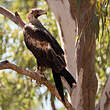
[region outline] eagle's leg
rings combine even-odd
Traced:
[[[41,67],[38,61],[35,62],[37,62],[37,66],[35,68],[35,72],[38,73],[36,72],[41,73]]]
[[[41,66],[39,62],[37,60],[37,67],[35,72],[41,73],[39,74],[45,76],[44,73],[44,72],[46,69],[46,67],[45,66]]]
[[[40,76],[41,74],[41,76],[46,78],[44,74],[44,72],[46,68],[41,66],[40,65],[37,60],[37,66],[35,70],[35,73],[39,73]],[[39,84],[39,83],[36,79],[36,83]]]

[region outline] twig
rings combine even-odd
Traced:
[[[56,110],[55,103],[54,102],[55,96],[51,94],[51,104],[52,110]]]
[[[15,16],[18,22],[18,25],[22,28],[23,28],[25,24],[19,15],[18,12],[15,12]]]
[[[17,12],[15,12],[15,15],[11,12],[5,8],[1,6],[0,7],[0,14],[4,15],[4,16],[9,18],[11,20],[16,24],[18,25],[22,28],[23,28],[25,24],[23,20],[22,20]]]

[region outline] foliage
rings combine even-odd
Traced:
[[[3,72],[3,74],[0,74],[0,80],[1,78],[0,83],[0,107],[4,110],[23,110],[28,108],[28,106],[33,105],[35,102],[32,101],[35,95],[35,90],[29,79],[25,80],[22,78],[18,76],[16,76],[12,74],[9,72],[8,71],[8,76],[7,78],[7,74]]]
[[[97,38],[98,38],[96,44],[96,64],[95,62],[97,76],[98,76],[99,87],[97,95],[97,100],[100,96],[102,91],[102,89],[106,80],[108,76],[108,73],[110,73],[110,62],[109,64],[110,60],[110,13],[109,15],[110,11],[110,5],[108,4],[109,2],[109,0],[99,0],[98,2],[97,0],[96,9],[96,15],[98,16],[99,22],[99,34]]]

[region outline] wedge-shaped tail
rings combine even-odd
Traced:
[[[76,85],[76,80],[74,78],[66,69],[65,67],[61,72],[61,74],[60,72],[61,76],[63,76],[66,80],[71,88],[72,88],[74,82]]]
[[[61,76],[63,76],[68,83],[71,88],[72,88],[74,82],[76,85],[76,82],[73,76],[64,68],[60,73],[55,72],[54,69],[52,69],[54,81],[55,81],[55,84],[59,94],[63,102],[64,100],[64,96],[63,87],[61,79]]]
[[[64,101],[64,96],[63,87],[61,79],[60,73],[56,73],[53,68],[52,70],[53,76],[55,84],[56,87],[60,96],[63,101]]]

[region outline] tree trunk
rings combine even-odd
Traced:
[[[76,88],[72,90],[72,96],[70,93],[71,97],[72,105],[75,109],[76,110],[94,110],[95,108],[95,99],[97,87],[97,81],[95,73],[94,63],[95,45],[95,35],[93,21],[94,9],[94,5],[89,3],[89,1],[87,0],[79,1],[79,3],[75,0],[46,0],[49,6],[53,11],[54,12],[60,26],[61,32],[61,42],[64,48],[65,54],[66,52],[67,67],[73,76],[76,76],[77,82],[77,86]],[[76,37],[78,38],[78,39],[76,44]]]

